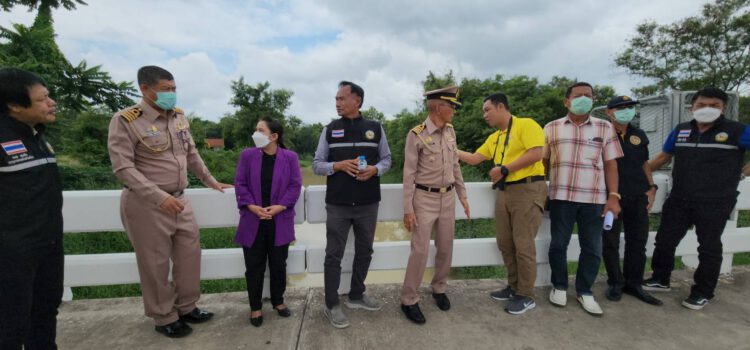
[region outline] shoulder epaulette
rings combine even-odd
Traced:
[[[178,114],[183,114],[184,116],[184,111],[180,108],[174,108],[174,111]]]
[[[451,128],[453,128],[453,125],[450,123],[446,123],[446,127],[447,126]]]
[[[425,129],[426,125],[423,123],[422,123],[411,129],[411,131],[418,135]]]
[[[140,107],[133,107],[126,110],[125,110],[121,113],[121,117],[131,123],[142,115],[142,111]]]

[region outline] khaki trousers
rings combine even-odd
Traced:
[[[183,195],[178,198],[185,206],[183,212],[177,215],[170,214],[148,201],[142,199],[126,188],[121,195],[121,218],[126,231],[135,251],[139,273],[144,306],[146,316],[153,318],[157,325],[165,325],[176,321],[181,314],[187,314],[195,308],[200,295],[200,273],[201,251],[199,230],[190,204]],[[172,281],[169,280],[170,260],[172,261]]]
[[[547,196],[547,186],[545,181],[536,181],[536,182],[507,185],[504,191],[497,191],[495,205],[496,238],[498,247],[502,255],[507,271],[508,284],[515,293],[523,296],[534,297],[534,288],[536,277],[536,259],[535,238],[540,225],[545,201]]]
[[[427,263],[431,233],[435,230],[435,244],[437,251],[435,256],[434,275],[431,284],[432,293],[445,293],[452,260],[453,241],[455,230],[455,215],[456,195],[454,191],[443,193],[435,193],[416,189],[413,198],[413,204],[418,226],[412,234],[411,243],[411,251],[408,262],[401,296],[401,300],[404,305],[412,305],[418,302],[420,298],[417,292],[423,278]]]

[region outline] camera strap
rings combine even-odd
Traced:
[[[501,154],[501,158],[500,163],[494,165],[499,166],[503,165],[504,157],[507,148],[509,143],[509,138],[513,120],[513,116],[511,115],[506,133],[506,137],[504,141],[504,147]],[[497,151],[498,146],[499,144],[499,140],[501,133],[502,132],[498,131],[498,135],[496,141],[496,145],[493,154],[492,158],[493,162],[494,162]]]

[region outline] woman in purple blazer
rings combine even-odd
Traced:
[[[283,127],[279,122],[270,118],[261,118],[252,137],[257,147],[244,150],[241,154],[236,173],[235,190],[240,216],[240,220],[234,241],[243,246],[249,302],[251,308],[250,323],[258,328],[263,323],[262,310],[262,294],[266,262],[270,269],[270,281],[271,301],[274,308],[281,317],[288,317],[292,314],[284,303],[283,297],[286,285],[286,262],[290,242],[295,241],[294,222],[295,214],[294,207],[300,195],[302,183],[298,155],[283,146]]]

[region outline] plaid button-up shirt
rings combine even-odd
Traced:
[[[544,158],[549,160],[550,167],[547,171],[549,176],[549,199],[554,200],[562,200],[582,203],[605,204],[607,197],[607,191],[604,172],[604,162],[622,157],[623,153],[615,131],[610,122],[591,117],[579,126],[566,116],[548,123],[544,128],[545,135]]]

